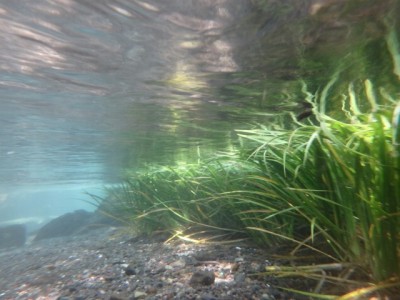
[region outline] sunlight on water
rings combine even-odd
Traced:
[[[135,131],[139,137],[170,126],[176,120],[160,120],[154,110],[166,110],[174,102],[183,109],[196,110],[206,96],[192,91],[207,87],[207,82],[199,72],[231,72],[237,70],[230,42],[221,35],[243,11],[247,4],[243,0],[232,6],[223,1],[214,2],[202,1],[194,7],[181,1],[174,1],[169,4],[135,1],[131,2],[87,1],[60,1],[20,2],[1,2],[0,18],[1,30],[0,39],[3,46],[0,55],[2,63],[0,73],[0,84],[3,89],[0,115],[2,143],[0,147],[1,179],[2,184],[20,184],[40,182],[100,181],[111,179],[118,174],[119,165],[112,165],[121,159],[118,152],[119,145],[132,142],[123,136]],[[136,110],[145,110],[146,120],[136,120]],[[172,90],[180,91],[188,95],[173,95]],[[165,81],[173,90],[162,84],[150,84]]]
[[[104,1],[41,0],[37,1],[0,1],[0,86],[2,93],[0,108],[0,192],[36,187],[64,186],[82,189],[119,181],[124,168],[133,168],[151,163],[170,164],[174,162],[197,161],[216,151],[232,149],[235,142],[234,129],[244,128],[256,122],[267,123],[283,111],[295,109],[301,100],[294,91],[299,88],[299,79],[309,76],[316,82],[323,79],[331,66],[312,59],[316,57],[345,56],[348,45],[357,45],[355,36],[371,40],[381,38],[383,33],[378,21],[387,4],[383,3],[374,13],[366,6],[344,15],[340,15],[340,1],[250,1],[246,0],[152,1]],[[365,30],[358,30],[356,24],[366,22]],[[11,197],[1,196],[0,204]]]

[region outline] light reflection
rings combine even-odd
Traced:
[[[187,140],[194,141],[199,131],[182,129],[188,117],[199,127],[207,115],[201,107],[205,103],[222,103],[209,96],[210,82],[207,73],[234,72],[240,69],[235,61],[231,40],[221,34],[235,22],[235,14],[240,15],[239,6],[231,6],[229,1],[214,1],[202,0],[194,3],[175,1],[168,4],[157,1],[100,1],[42,0],[33,2],[12,2],[0,4],[0,28],[9,28],[0,32],[0,43],[5,46],[0,52],[0,85],[7,90],[0,114],[6,121],[0,132],[5,144],[1,150],[0,163],[7,166],[1,170],[15,175],[0,174],[0,178],[8,178],[18,183],[45,180],[62,180],[62,174],[72,181],[76,178],[83,180],[113,170],[113,179],[118,166],[111,165],[121,160],[124,145],[128,148],[146,146],[137,145],[143,136],[149,139],[156,135],[167,132],[176,136],[191,132],[196,134]],[[144,109],[145,120],[136,111],[143,109],[141,104],[151,103],[156,105]],[[15,155],[6,155],[10,151],[15,151]],[[110,166],[99,167],[104,163]]]
[[[160,11],[158,7],[156,6],[143,1],[136,0],[135,2],[142,7],[146,9],[154,12],[158,12]]]
[[[113,5],[109,5],[109,7],[118,13],[127,17],[132,17],[132,14],[126,10],[120,7]]]

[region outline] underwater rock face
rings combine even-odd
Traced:
[[[84,210],[78,210],[73,212],[65,214],[59,217],[52,220],[41,228],[33,241],[38,241],[44,239],[55,237],[67,236],[76,233],[89,223],[93,213],[88,212]]]
[[[15,224],[17,225],[11,225],[4,227],[0,228],[0,249],[14,247],[19,247],[24,245],[26,241],[26,229],[25,225],[19,224]]]
[[[84,210],[76,210],[76,211],[68,213],[61,216],[52,220],[42,227],[38,232],[36,236],[33,241],[38,241],[44,239],[80,234],[82,234],[92,229],[93,229],[105,226],[107,227],[112,226],[116,227],[121,226],[121,222],[110,217],[104,215],[97,211],[95,212],[88,212]]]

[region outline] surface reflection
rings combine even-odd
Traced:
[[[111,182],[117,179],[124,167],[134,168],[146,162],[167,163],[179,156],[197,155],[199,147],[211,152],[232,147],[233,130],[255,122],[267,123],[282,111],[296,107],[296,102],[302,101],[294,90],[299,91],[300,79],[313,78],[309,86],[317,88],[319,83],[325,84],[325,75],[337,65],[338,57],[351,56],[351,46],[382,38],[385,32],[382,17],[392,1],[367,1],[364,6],[345,5],[343,1],[304,0],[272,1],[225,0],[117,1],[60,0],[40,0],[36,1],[0,1],[0,85],[2,92],[0,116],[0,179],[2,186],[54,182]]]
[[[3,46],[0,52],[0,85],[3,91],[0,116],[1,124],[0,135],[2,140],[0,155],[2,185],[48,181],[101,180],[115,177],[119,169],[106,161],[122,161],[112,153],[121,155],[123,143],[138,144],[125,136],[131,132],[138,138],[144,134],[147,138],[179,126],[179,117],[171,121],[167,115],[159,117],[160,112],[183,110],[195,112],[207,96],[208,81],[203,72],[232,72],[238,70],[230,42],[223,37],[223,32],[243,13],[241,9],[247,7],[246,1],[239,1],[233,6],[224,1],[198,1],[193,4],[185,1],[171,1],[167,3],[136,1],[75,1],[57,0],[53,1],[20,2],[2,1],[0,9],[0,41]],[[148,117],[144,120],[138,118],[142,111]]]

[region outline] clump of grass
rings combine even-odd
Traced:
[[[329,96],[329,90],[338,77],[334,77],[319,96],[307,93],[307,99],[314,107],[314,112],[317,122],[299,125],[297,129],[292,132],[282,129],[275,130],[265,127],[249,130],[241,130],[240,135],[256,146],[250,158],[257,163],[264,172],[264,176],[255,176],[248,178],[255,188],[265,193],[264,201],[279,200],[286,209],[283,214],[295,215],[307,223],[309,236],[301,246],[308,246],[317,237],[322,238],[330,248],[329,255],[337,261],[348,262],[358,266],[373,282],[396,281],[399,286],[400,270],[399,257],[400,187],[399,132],[400,104],[386,97],[385,104],[379,104],[371,82],[366,79],[364,99],[355,94],[353,84],[349,85],[348,94],[343,97],[343,116],[341,120],[331,118],[325,113],[324,104]],[[250,226],[254,230],[270,234],[271,229],[266,229],[264,222],[268,217],[255,215],[251,218],[259,222],[258,226]],[[369,110],[362,111],[359,104],[361,100],[368,100]],[[286,235],[287,240],[293,238]]]
[[[114,216],[135,228],[136,231],[147,234],[157,231],[167,231],[172,235],[183,238],[188,233],[193,234],[197,231],[215,231],[219,233],[224,232],[228,235],[243,235],[244,231],[239,216],[235,216],[236,202],[230,190],[239,188],[244,182],[243,178],[251,169],[250,164],[245,162],[240,163],[224,159],[210,161],[206,163],[176,167],[155,167],[150,170],[144,170],[129,174],[123,184],[109,190],[106,198],[94,198],[99,209],[110,215]]]

